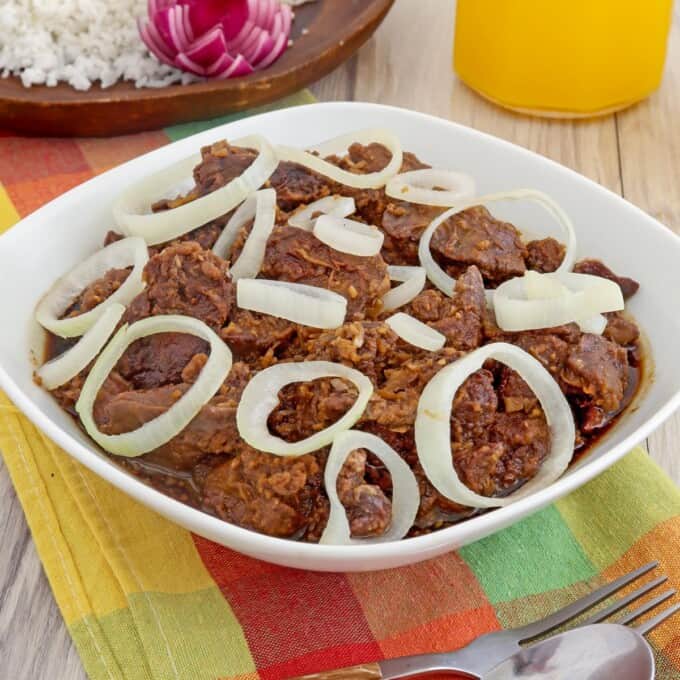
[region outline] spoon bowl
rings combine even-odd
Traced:
[[[580,680],[654,680],[655,664],[651,648],[640,633],[631,628],[616,624],[597,624],[574,629],[532,645],[511,656],[482,677],[483,680]]]

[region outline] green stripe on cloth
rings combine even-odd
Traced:
[[[69,632],[78,648],[79,653],[91,680],[109,680],[123,677],[127,680],[153,680],[153,676],[147,662],[147,658],[136,626],[130,610],[126,608],[98,618],[90,615],[69,626]],[[119,669],[123,669],[124,676],[118,675],[117,669],[113,669],[103,663],[97,665],[92,661],[98,659],[98,650],[93,646],[89,631],[95,623],[101,631],[106,642],[116,659]]]
[[[176,141],[186,137],[212,128],[224,124],[246,117],[293,106],[313,103],[317,101],[315,97],[307,90],[302,91],[287,97],[274,103],[269,104],[244,112],[239,112],[204,121],[200,121],[177,125],[172,127],[166,128],[165,132],[171,141]]]
[[[546,509],[503,531],[461,549],[460,553],[472,569],[482,585],[490,601],[494,604],[568,586],[593,576],[596,571],[554,506]]]
[[[597,479],[558,502],[556,506],[564,520],[597,569],[604,569],[620,557],[638,539],[663,521],[680,514],[680,495],[676,486],[656,465],[643,450],[638,448]],[[620,502],[612,502],[611,488],[614,484],[619,490]]]
[[[214,587],[195,592],[182,594],[171,594],[152,592],[140,593],[129,596],[130,610],[140,633],[153,677],[162,680],[166,678],[178,678],[190,680],[208,680],[219,677],[234,677],[255,671],[255,666],[239,623],[235,618],[228,603],[218,588]],[[105,618],[116,618],[115,613]]]

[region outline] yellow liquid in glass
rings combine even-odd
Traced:
[[[644,98],[657,88],[661,80],[671,19],[672,0],[458,0],[454,48],[454,69],[464,82],[487,98],[509,108],[543,115],[564,116],[585,116],[617,110]]]

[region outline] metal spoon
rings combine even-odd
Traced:
[[[636,629],[617,624],[597,624],[574,629],[547,639],[524,649],[504,661],[489,672],[482,676],[482,680],[589,680],[654,680],[655,662],[650,646]]]

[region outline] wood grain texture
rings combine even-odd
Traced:
[[[680,9],[677,4],[665,79],[662,88],[647,101],[614,117],[582,122],[547,121],[524,117],[500,110],[480,98],[453,77],[450,64],[454,4],[452,0],[398,0],[382,26],[357,55],[311,88],[320,100],[345,100],[360,99],[409,107],[467,124],[523,145],[567,165],[628,198],[680,233],[680,136],[676,135],[680,114]],[[83,680],[85,676],[53,599],[33,547],[25,521],[4,467],[0,464],[0,500],[3,510],[0,532],[3,548],[0,552],[0,657],[4,677],[20,680],[48,679]],[[675,417],[650,438],[650,451],[656,462],[680,484],[680,416]],[[422,40],[408,39],[404,36],[423,36]]]
[[[0,79],[0,119],[3,127],[29,134],[68,136],[110,136],[160,128],[187,121],[208,119],[230,112],[251,108],[274,101],[299,90],[328,73],[346,60],[363,45],[380,23],[394,0],[328,0],[297,8],[291,36],[295,44],[271,67],[246,77],[159,88],[136,88],[133,83],[123,82],[103,90],[96,85],[86,92],[78,91],[63,83],[55,87],[37,86],[25,89],[18,78]]]
[[[661,88],[647,100],[628,110],[616,115],[620,153],[623,196],[647,212],[680,235],[680,136],[678,132],[678,122],[680,118],[680,4],[675,2],[674,19],[670,36],[666,70]],[[680,485],[680,411],[649,437],[648,446],[651,455]]]

